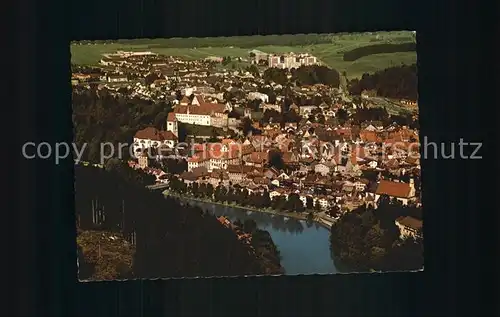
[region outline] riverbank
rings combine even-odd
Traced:
[[[250,233],[251,237],[251,244],[255,251],[256,256],[262,264],[262,268],[265,274],[285,274],[285,270],[281,263],[281,259],[279,250],[273,240],[269,232],[264,230],[256,229]]]
[[[225,227],[232,230],[239,240],[244,245],[250,248],[251,252],[260,263],[261,271],[264,274],[284,274],[285,270],[281,264],[281,260],[280,253],[269,232],[268,231],[259,229],[254,221],[250,221],[246,220],[243,224],[239,219],[233,222],[224,216],[221,216],[217,218],[221,223]]]
[[[254,232],[260,230],[267,231],[276,247],[279,252],[280,263],[284,270],[286,275],[309,274],[333,274],[339,272],[336,268],[332,256],[329,239],[330,231],[326,227],[310,221],[300,221],[290,218],[285,218],[282,216],[273,216],[269,213],[248,211],[243,208],[231,208],[230,206],[222,204],[213,204],[191,200],[185,199],[180,200],[174,199],[187,206],[190,205],[194,207],[199,208],[205,213],[214,216],[218,218],[223,217],[229,220],[233,224],[242,228],[247,232]],[[275,256],[271,253],[268,253],[271,259]],[[258,242],[253,240],[257,237],[251,237],[253,242]],[[269,267],[273,265],[265,265]]]
[[[267,208],[256,208],[249,206],[244,206],[214,201],[210,199],[206,199],[202,198],[194,197],[190,195],[181,196],[177,194],[170,192],[167,190],[162,193],[166,196],[169,196],[185,200],[190,200],[205,203],[238,209],[241,209],[247,211],[258,212],[287,217],[299,220],[307,221],[307,215],[297,213],[289,212],[283,212]],[[314,222],[329,230],[334,222],[322,218],[317,216],[313,217],[313,222]]]

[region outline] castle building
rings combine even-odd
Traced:
[[[190,102],[188,97],[182,98],[180,104],[175,107],[172,115],[170,114],[167,123],[167,130],[169,126],[169,122],[172,122],[174,115],[176,119],[179,122],[190,124],[206,126],[223,127],[227,127],[228,121],[228,116],[227,114],[230,110],[230,106],[222,104],[205,102],[202,96],[196,95]],[[170,127],[174,128],[173,122]]]

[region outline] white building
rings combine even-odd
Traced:
[[[210,113],[203,113],[192,107],[194,106],[179,106],[174,109],[174,114],[176,118],[179,122],[198,125],[209,126],[211,125]]]
[[[204,166],[210,172],[217,169],[221,169],[226,170],[230,166],[241,166],[241,154],[238,147],[227,146],[226,144],[222,145],[218,143],[210,143],[208,144],[204,144],[197,148],[198,152],[188,159],[188,172],[197,167]]]
[[[318,108],[317,106],[313,105],[304,105],[299,107],[299,114],[304,117],[308,117],[312,112],[314,110]]]
[[[180,104],[175,107],[173,112],[178,122],[197,125],[221,127],[227,126],[228,122],[227,110],[229,106],[228,105],[213,103],[206,103],[201,96],[197,95],[193,99],[190,104],[188,104],[189,98],[185,97],[181,100]]]
[[[305,66],[318,64],[316,57],[308,54],[297,54],[292,53],[284,55],[269,55],[268,59],[269,67],[286,68],[298,68],[301,66]]]
[[[134,139],[133,148],[134,154],[150,148],[157,148],[162,145],[165,145],[169,147],[174,147],[177,141],[177,136],[171,131],[161,131],[153,127],[148,127],[139,131],[134,135]]]
[[[278,112],[281,112],[282,108],[281,109],[281,105],[275,104],[268,104],[264,103],[258,108],[261,108],[263,112],[267,110],[274,110]]]
[[[127,82],[128,80],[127,76],[125,75],[108,75],[107,77],[107,81],[110,82]]]
[[[282,194],[278,191],[274,190],[274,191],[269,192],[269,195],[271,200],[275,197],[279,196]]]
[[[406,216],[408,217],[400,217],[396,219],[395,223],[398,228],[399,228],[400,232],[400,238],[404,239],[409,237],[416,238],[421,236],[422,230],[422,221],[412,217]]]
[[[251,100],[259,99],[266,103],[269,103],[269,96],[266,94],[258,92],[250,92],[247,97],[250,101]]]
[[[329,205],[329,204],[328,200],[324,197],[319,197],[321,198],[316,197],[312,200],[314,200],[314,206],[316,206],[317,202],[318,202],[321,208],[321,210],[325,210],[328,209]]]

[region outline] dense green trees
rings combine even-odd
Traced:
[[[276,210],[283,211],[285,210],[287,202],[287,200],[284,196],[280,195],[281,196],[274,196],[271,201],[271,207]]]
[[[260,73],[258,67],[255,65],[253,64],[249,66],[246,68],[246,72],[247,71],[253,75],[253,76],[258,78],[259,76],[260,78]]]
[[[312,196],[307,196],[306,199],[306,207],[308,210],[312,210],[314,207],[314,201]]]
[[[287,71],[286,69],[274,68],[269,68],[264,71],[263,75],[263,79],[267,82],[275,82],[276,84],[285,85],[288,81],[287,75]]]
[[[250,132],[254,132],[255,129],[254,129],[253,125],[252,120],[247,117],[244,117],[241,121],[240,128],[245,136],[247,136]]]
[[[275,123],[299,123],[302,118],[297,112],[293,111],[287,111],[283,113],[277,111],[273,109],[268,109],[264,112],[263,116],[260,121],[262,124]]]
[[[104,90],[85,90],[73,89],[73,108],[74,140],[77,146],[81,149],[85,143],[87,146],[83,154],[82,160],[94,163],[99,163],[100,143],[110,142],[116,145],[114,149],[118,149],[117,143],[124,143],[131,144],[135,133],[139,130],[149,126],[155,126],[158,128],[164,128],[166,115],[172,108],[171,104],[164,102],[155,103],[151,101],[145,100],[139,98],[129,99],[114,96]],[[123,147],[121,157],[127,159],[129,152],[129,147]],[[118,152],[113,154],[118,157]]]
[[[405,65],[401,66],[388,68],[377,72],[373,74],[364,74],[360,80],[356,79],[349,82],[349,92],[353,95],[360,95],[363,90],[376,90],[378,95],[380,96],[399,99],[402,98],[416,101],[418,96],[418,91],[417,68],[415,64],[409,66]]]
[[[155,39],[155,47],[160,48],[164,47],[169,48],[173,47],[178,48],[211,47],[226,47],[231,46],[252,49],[256,47],[269,45],[278,46],[297,46],[319,44],[330,44],[332,41],[332,34],[286,34],[283,35],[249,36],[225,37],[217,37],[203,38],[200,42],[200,38],[179,38]],[[151,45],[151,39],[121,39],[123,40],[101,41],[92,41],[96,43],[117,43],[125,45]],[[86,44],[86,41],[73,42],[73,44],[79,43]]]
[[[136,181],[132,181],[134,170],[120,167],[114,161],[107,166],[108,170],[90,167],[75,166],[75,189],[76,211],[81,230],[102,230],[123,234],[130,242],[135,233],[136,245],[133,268],[134,277],[146,278],[161,277],[241,275],[248,274],[262,274],[269,270],[246,247],[239,242],[231,230],[223,228],[214,216],[206,215],[200,209],[188,206],[183,206],[174,198],[165,198],[160,192],[152,192]]]
[[[305,208],[303,203],[300,197],[297,193],[290,193],[288,196],[287,201],[286,199],[285,209],[289,211],[301,212],[305,211]]]
[[[388,53],[405,52],[412,52],[416,51],[416,42],[406,42],[408,43],[393,44],[387,43],[381,44],[377,44],[366,46],[358,47],[354,49],[344,53],[343,58],[344,61],[354,61],[365,56],[376,54]]]
[[[302,66],[296,69],[291,72],[292,76],[291,80],[301,85],[307,85],[322,84],[334,87],[339,87],[340,81],[340,75],[338,71],[334,69],[325,66],[319,65],[312,65],[310,66]]]
[[[372,121],[379,121],[385,125],[392,123],[389,119],[390,115],[385,108],[377,107],[379,108],[364,108],[358,109],[353,116],[353,120],[355,124],[360,124]]]
[[[283,269],[279,267],[281,258],[280,253],[273,241],[271,236],[269,232],[258,228],[256,221],[251,219],[247,219],[243,222],[238,219],[233,223],[237,226],[242,229],[247,233],[252,235],[251,245],[255,248],[256,252],[260,255],[259,257],[263,262],[265,267],[272,269],[267,271],[266,273],[273,273],[273,269],[275,274],[276,270],[281,270],[281,273],[285,273]]]
[[[274,68],[267,68],[263,74],[263,79],[268,82],[274,82],[283,86],[290,82],[300,85],[307,85],[322,84],[334,87],[339,87],[340,81],[340,75],[338,71],[322,65],[311,65],[307,66],[302,66],[296,69],[286,70],[288,69]],[[292,78],[288,79],[288,74],[290,74]]]
[[[182,195],[188,193],[198,198],[212,199],[221,203],[233,203],[242,206],[247,206],[257,208],[272,208],[276,210],[291,212],[303,212],[307,209],[297,193],[291,193],[288,197],[288,199],[283,196],[276,196],[272,199],[270,198],[269,191],[265,190],[263,193],[255,192],[250,193],[248,190],[237,185],[229,186],[228,187],[220,185],[213,188],[212,184],[197,184],[193,183],[188,185],[173,175],[170,180],[170,190],[175,193]],[[312,205],[312,209],[316,208],[316,210],[320,207]]]
[[[173,174],[180,174],[186,171],[187,171],[188,167],[187,161],[184,159],[177,159],[169,158],[167,159],[163,159],[161,162],[163,169],[167,172]]]
[[[423,268],[423,244],[422,239],[401,240],[399,236],[399,230],[395,224],[396,218],[400,216],[418,214],[415,207],[404,208],[396,203],[390,201],[386,198],[382,198],[382,204],[375,210],[370,207],[362,206],[342,216],[331,228],[331,246],[335,256],[353,270],[362,271],[378,270],[382,271],[395,270],[414,270]]]
[[[348,112],[344,109],[342,108],[338,110],[337,113],[336,117],[337,117],[339,123],[342,124],[343,124],[348,120],[349,116]]]
[[[269,164],[268,162],[269,167],[273,167],[279,170],[281,170],[285,168],[285,164],[283,160],[283,154],[280,150],[276,149],[271,149],[268,154],[269,158]]]
[[[412,114],[389,114],[385,108],[379,107],[375,107],[373,108],[359,108],[352,116],[353,123],[359,125],[367,122],[374,121],[378,121],[385,126],[395,123],[401,126],[407,126],[413,129],[418,129],[419,125],[418,120],[414,120]]]

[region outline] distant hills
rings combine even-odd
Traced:
[[[404,64],[409,65],[416,62],[416,52],[396,45],[407,43],[415,43],[415,34],[407,31],[346,33],[338,34],[308,34],[253,36],[194,38],[141,39],[99,41],[87,41],[73,42],[71,46],[72,60],[73,64],[96,64],[102,58],[102,54],[114,52],[118,50],[133,51],[150,51],[160,54],[182,57],[189,59],[201,59],[211,56],[248,58],[250,50],[258,50],[266,53],[275,54],[294,52],[299,53],[309,53],[321,60],[324,64],[341,72],[346,72],[349,79],[358,78],[364,73],[370,73],[396,65]],[[371,47],[370,51],[379,46],[379,51],[360,55],[356,48]],[[390,45],[385,47],[380,45]],[[358,56],[354,60],[353,56]]]

